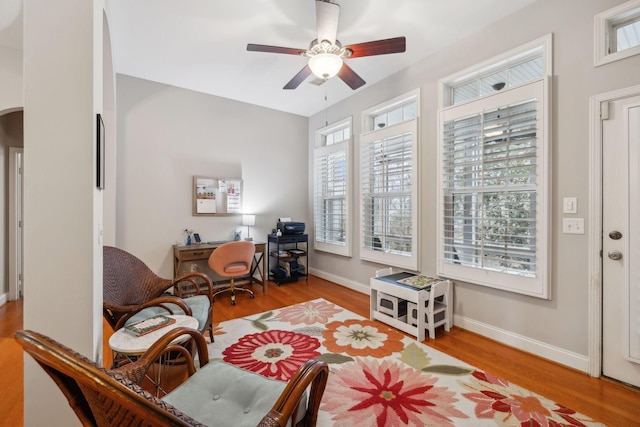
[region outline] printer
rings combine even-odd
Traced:
[[[293,235],[304,234],[305,228],[305,222],[295,222],[291,221],[283,222],[279,221],[277,224],[277,229],[284,235]]]

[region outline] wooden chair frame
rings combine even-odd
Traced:
[[[188,328],[177,328],[169,332],[154,344],[144,355],[134,362],[113,370],[107,370],[83,356],[46,336],[32,331],[18,331],[14,338],[40,365],[61,389],[81,423],[86,426],[152,425],[157,426],[201,426],[203,425],[171,405],[155,397],[137,385],[145,375],[146,371],[164,352],[181,351],[191,361],[189,373],[197,375],[191,356],[183,347],[168,344],[182,334],[188,334],[195,342],[200,362],[203,367],[208,361],[207,343],[199,332]],[[313,359],[303,364],[285,388],[269,413],[264,416],[258,426],[262,427],[285,426],[295,413],[307,389],[309,394],[307,410],[298,427],[311,427],[316,425],[318,410],[329,372],[326,363]]]

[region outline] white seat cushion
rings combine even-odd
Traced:
[[[210,304],[208,297],[204,295],[195,295],[195,296],[184,298],[184,301],[191,310],[192,312],[192,316],[198,320],[198,330],[202,331],[207,320],[209,312]],[[128,320],[124,325],[128,325],[139,321],[144,320],[159,314],[167,314],[167,311],[161,307],[154,307],[156,306],[146,308],[137,313]],[[178,306],[174,304],[166,304],[173,312],[173,314],[180,315],[185,314],[183,310]]]
[[[211,361],[186,381],[164,397],[162,399],[196,420],[208,426],[228,427],[255,427],[260,421],[271,409],[286,386],[284,382],[272,380],[221,361]],[[304,415],[306,406],[306,394],[300,405],[296,422],[300,421]]]

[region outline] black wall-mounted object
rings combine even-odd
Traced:
[[[105,189],[105,147],[106,143],[105,138],[105,128],[103,120],[101,114],[97,114],[96,127],[97,131],[96,144],[96,187],[99,189]]]

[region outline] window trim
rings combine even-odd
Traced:
[[[551,195],[552,170],[551,165],[551,103],[552,37],[548,35],[485,62],[477,66],[466,69],[467,75],[472,75],[476,69],[487,69],[491,63],[507,63],[507,54],[515,55],[535,48],[534,42],[543,48],[543,69],[548,73],[542,78],[508,90],[478,98],[467,103],[454,106],[446,106],[442,103],[438,115],[438,139],[437,234],[437,266],[438,274],[445,277],[494,288],[546,299],[551,299]],[[453,109],[464,111],[468,114],[479,109],[473,107],[475,103],[483,103],[483,110],[488,108],[487,103],[503,97],[511,92],[534,85],[541,85],[539,91],[540,101],[540,112],[542,123],[538,130],[540,156],[538,165],[541,181],[538,186],[540,193],[536,199],[540,201],[538,237],[536,248],[539,274],[535,279],[529,279],[511,274],[484,270],[477,268],[450,264],[445,268],[443,261],[444,230],[443,205],[443,130],[445,113]],[[440,90],[443,95],[451,81],[462,80],[465,73],[461,72],[440,80]],[[512,286],[517,277],[518,286]],[[445,102],[444,95],[439,101]]]
[[[421,91],[419,87],[413,90],[362,111],[361,116],[361,132],[359,139],[358,195],[359,219],[360,224],[358,233],[359,237],[360,259],[415,271],[420,270],[420,210],[420,158],[419,154],[420,140],[420,127]],[[400,126],[405,127],[410,125],[414,138],[412,145],[413,176],[415,185],[412,185],[412,249],[411,256],[404,256],[378,251],[364,250],[363,220],[362,179],[362,145],[367,136],[374,135],[384,135],[380,132],[398,131]],[[416,110],[415,118],[396,124],[375,129],[373,125],[375,116],[395,109],[411,102],[415,102]]]
[[[352,163],[353,153],[353,134],[352,117],[348,117],[315,131],[315,146],[313,156],[314,173],[313,190],[313,223],[314,227],[313,236],[314,250],[330,253],[347,257],[351,257],[353,244],[352,234],[353,219],[353,205],[352,201],[353,187],[353,167]],[[330,243],[317,241],[315,228],[317,212],[316,197],[316,156],[320,153],[332,152],[342,150],[346,151],[345,160],[346,174],[345,193],[345,202],[346,206],[345,245],[340,245]],[[323,137],[341,128],[345,128],[349,127],[349,139],[336,144],[326,145],[323,144]]]
[[[640,15],[640,0],[632,0],[615,7],[607,10],[595,16],[594,21],[594,66],[600,66],[632,56],[640,54],[640,46],[636,46],[625,50],[609,53],[610,45],[613,36],[611,32],[615,28],[617,23],[627,20],[631,16],[635,16]]]

